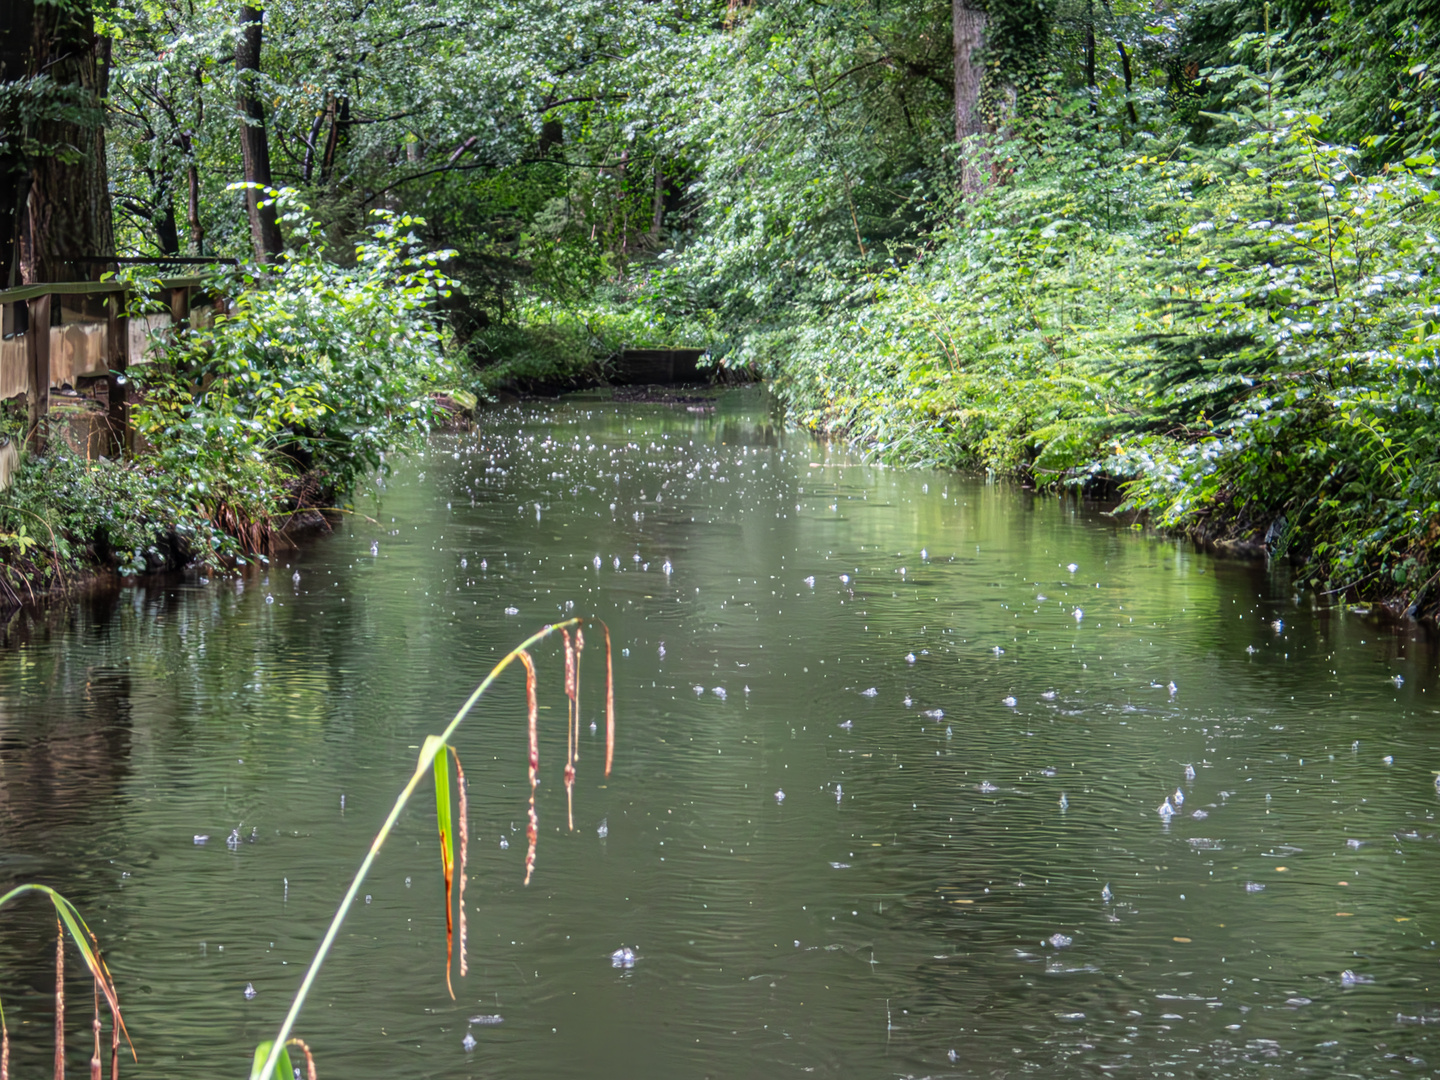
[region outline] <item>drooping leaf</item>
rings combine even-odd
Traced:
[[[422,756],[434,750],[433,767],[434,773],[437,823],[441,848],[442,868],[445,890],[447,942],[446,967],[447,988],[451,997],[455,997],[451,980],[451,963],[453,951],[453,915],[451,903],[451,895],[453,880],[453,827],[450,798],[449,761],[442,740],[435,736],[427,736],[422,751]]]
[[[100,991],[105,997],[115,1025],[130,1040],[120,1010],[113,978],[98,951],[95,936],[72,903],[55,889],[40,884],[26,883],[12,889],[0,896],[0,909],[12,900],[28,893],[40,893],[49,899],[57,914],[57,927],[61,928],[61,939],[57,944],[57,968],[63,964],[63,956],[58,950],[63,943],[63,933],[67,931],[81,954]],[[0,1056],[8,1068],[8,1035],[4,1047],[0,1047]],[[137,1058],[131,1042],[132,1057]],[[3,1027],[3,1015],[0,1015],[0,1027]]]

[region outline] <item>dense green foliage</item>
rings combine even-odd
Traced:
[[[269,494],[286,469],[319,469],[342,487],[425,414],[424,389],[437,379],[475,389],[588,376],[625,346],[699,344],[719,363],[765,373],[802,423],[849,435],[891,461],[985,467],[1039,484],[1114,490],[1155,523],[1217,537],[1259,537],[1309,564],[1315,582],[1421,594],[1440,527],[1435,489],[1435,148],[1440,106],[1431,60],[1440,44],[1440,8],[1431,0],[1188,0],[1158,7],[1127,0],[988,0],[974,107],[985,132],[958,142],[957,61],[951,26],[967,0],[681,2],[626,9],[607,3],[343,2],[267,5],[260,76],[273,176],[315,209],[282,222],[291,261],[248,280],[256,289],[154,388],[144,422],[162,456],[209,511],[242,492]],[[208,1],[183,8],[122,0],[100,13],[115,59],[109,87],[109,159],[122,245],[136,253],[251,254],[240,179],[234,10]],[[446,250],[422,280],[365,254],[367,220],[374,209],[425,219],[423,247]],[[199,397],[179,371],[204,373]]]
[[[238,520],[271,516],[287,481],[303,472],[324,490],[348,491],[361,474],[380,466],[385,453],[431,422],[433,411],[431,391],[453,380],[426,309],[448,292],[450,283],[436,268],[446,253],[428,252],[410,230],[424,222],[378,210],[370,237],[355,247],[353,265],[343,268],[325,257],[320,225],[284,192],[279,196],[294,242],[285,263],[276,272],[219,274],[210,287],[217,295],[235,297],[227,312],[176,340],[163,339],[157,360],[136,372],[144,395],[136,410],[136,426],[151,445],[162,469],[183,482],[183,493],[218,514],[221,507],[246,502],[251,506]]]
[[[217,296],[234,297],[226,312],[178,337],[161,331],[151,360],[130,369],[141,392],[132,419],[149,450],[133,460],[87,462],[59,443],[44,457],[29,456],[0,500],[0,546],[11,551],[0,597],[15,600],[29,582],[53,586],[89,564],[109,564],[128,574],[194,561],[210,566],[262,555],[272,548],[272,530],[290,511],[349,492],[362,474],[382,466],[385,452],[404,446],[436,419],[433,392],[456,383],[429,312],[451,284],[436,268],[446,253],[428,252],[411,230],[424,222],[383,211],[346,268],[326,258],[319,225],[290,192],[278,196],[295,242],[283,267],[259,276],[252,270],[217,273],[208,287]],[[152,295],[137,278],[135,297]],[[138,299],[134,317],[150,305]]]

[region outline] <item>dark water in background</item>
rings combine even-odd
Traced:
[[[1074,505],[954,475],[880,470],[783,428],[754,393],[730,393],[714,413],[583,400],[497,411],[479,434],[436,436],[340,534],[244,579],[147,586],[10,625],[0,661],[0,876],[55,883],[78,902],[107,947],[146,1077],[244,1076],[253,1044],[273,1033],[353,869],[410,771],[424,734],[438,731],[497,657],[541,623],[572,612],[606,617],[615,631],[619,740],[613,777],[604,783],[598,635],[590,635],[575,834],[565,833],[559,655],[542,649],[541,837],[535,881],[522,888],[526,782],[522,683],[510,676],[457,738],[471,785],[470,976],[445,993],[442,889],[429,795],[404,816],[297,1027],[318,1053],[321,1077],[1250,1076],[1433,1075],[1440,1067],[1440,830],[1436,826],[1440,691],[1431,646],[1342,609],[1316,610],[1278,574],[1143,538]],[[0,985],[21,1071],[48,1068],[50,939],[35,907],[0,922]],[[75,986],[72,1069],[84,1068],[85,985]],[[1167,826],[1156,809],[1179,786],[1185,803]],[[611,966],[622,945],[637,953],[633,969]]]

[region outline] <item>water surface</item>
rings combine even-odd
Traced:
[[[522,886],[527,783],[523,683],[507,678],[456,740],[470,783],[469,975],[445,992],[443,891],[428,795],[401,820],[298,1025],[329,1077],[515,1077],[1432,1075],[1439,1015],[1436,656],[1419,637],[1299,594],[1284,574],[1140,536],[1090,508],[950,474],[885,470],[784,428],[754,391],[728,393],[713,410],[580,399],[492,411],[476,433],[438,435],[385,478],[331,537],[236,580],[188,577],[10,621],[0,657],[0,872],[7,883],[43,879],[75,898],[108,948],[145,1077],[243,1076],[253,1044],[273,1033],[350,875],[411,769],[423,735],[439,730],[497,657],[540,624],[575,613],[604,617],[614,630],[619,736],[614,774],[605,781],[599,636],[588,636],[575,832],[565,830],[562,663],[543,647],[541,832],[535,880]],[[47,1068],[51,949],[41,911],[5,915],[0,984],[20,1070]],[[79,1044],[87,988],[71,987]]]

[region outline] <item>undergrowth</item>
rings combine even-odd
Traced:
[[[385,453],[405,447],[441,420],[434,397],[461,384],[443,349],[432,308],[452,284],[437,268],[447,253],[430,251],[414,236],[420,220],[377,210],[368,238],[356,246],[352,266],[330,259],[321,227],[290,191],[273,192],[292,242],[282,265],[219,273],[206,286],[213,295],[233,298],[227,311],[180,334],[160,333],[146,362],[133,364],[128,373],[138,389],[131,417],[147,449],[124,462],[78,459],[57,437],[46,455],[22,454],[10,488],[0,493],[0,605],[13,604],[64,585],[87,569],[112,568],[125,575],[194,563],[215,568],[268,557],[277,543],[278,528],[292,511],[348,494],[362,475],[384,467]],[[133,279],[134,315],[144,314],[159,283]],[[5,432],[20,446],[23,431]]]
[[[975,204],[936,196],[932,225],[909,259],[812,271],[787,306],[747,319],[726,362],[758,364],[800,424],[844,435],[880,460],[911,465],[985,468],[1039,485],[1121,493],[1123,506],[1156,526],[1212,539],[1262,540],[1273,556],[1292,559],[1316,589],[1402,600],[1415,612],[1436,608],[1440,531],[1440,285],[1440,196],[1432,153],[1374,166],[1361,148],[1326,141],[1327,118],[1306,92],[1288,92],[1280,69],[1251,68],[1263,46],[1283,55],[1282,38],[1237,41],[1232,66],[1205,73],[1226,94],[1209,142],[1141,131],[1126,145],[1091,134],[1075,139],[1073,113],[1062,106],[996,153],[1007,162],[1008,180]]]

